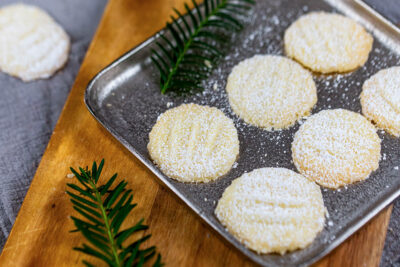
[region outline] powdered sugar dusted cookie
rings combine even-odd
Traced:
[[[299,174],[285,168],[261,168],[245,174],[233,181],[231,185],[227,187],[216,207],[215,214],[224,226],[241,242],[246,246],[260,253],[269,253],[274,252],[282,254],[291,251],[304,248],[310,244],[324,227],[325,215],[325,209],[320,189],[318,185]]]
[[[372,121],[379,127],[384,129],[398,138],[400,135],[400,67],[393,67],[387,69],[381,70],[366,81],[363,86],[363,90],[361,94],[361,102],[363,114]]]
[[[381,148],[380,143],[381,141],[377,134],[374,126],[360,114],[350,111],[342,109],[336,109],[334,110],[324,110],[310,117],[300,128],[296,133],[292,145],[292,155],[294,163],[300,173],[325,187],[334,188],[366,179],[369,175],[379,167],[380,153]]]
[[[30,81],[41,78],[48,78],[65,64],[67,60],[70,43],[69,37],[61,27],[44,11],[36,7],[23,4],[16,4],[0,8],[0,69],[9,74],[20,78],[24,81]]]
[[[149,136],[150,140],[148,144],[148,149],[151,157],[164,173],[170,177],[183,182],[207,182],[215,179],[225,174],[230,170],[238,155],[239,151],[239,142],[237,132],[232,120],[227,117],[219,110],[215,108],[193,104],[185,104],[178,107],[168,110],[159,117]]]
[[[310,111],[317,101],[316,87],[311,74],[297,63],[285,57],[269,55],[258,55],[248,59],[244,60],[234,67],[228,78],[226,89],[228,94],[230,104],[234,112],[248,123],[268,129],[279,129],[286,128],[292,125],[301,117],[309,115]]]
[[[338,14],[322,12],[314,12],[302,16],[287,29],[284,36],[284,42],[286,54],[290,57],[295,59],[307,67],[317,72],[326,73],[351,71],[363,65],[367,61],[369,53],[372,49],[373,39],[371,35],[360,25],[351,19]]]

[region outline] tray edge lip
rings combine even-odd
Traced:
[[[398,26],[395,24],[389,19],[383,15],[378,11],[374,9],[371,5],[363,0],[355,0],[353,1],[367,12],[376,17],[376,19],[378,19],[382,21],[388,27],[398,34],[400,34],[400,26]]]
[[[237,245],[227,238],[228,235],[219,229],[199,210],[166,179],[164,178],[162,173],[145,158],[119,134],[109,127],[96,115],[96,111],[93,109],[89,98],[89,94],[93,87],[96,81],[100,79],[104,74],[114,67],[118,65],[137,52],[149,44],[165,31],[164,27],[145,40],[132,48],[118,57],[109,64],[103,68],[91,79],[86,87],[84,95],[84,102],[86,107],[92,116],[119,142],[131,153],[145,165],[157,178],[161,182],[178,197],[204,221],[210,227],[220,235],[238,251],[254,262],[262,266],[269,266],[258,257],[254,257],[253,254],[249,254],[248,252],[255,252],[246,247],[246,251],[242,251]],[[351,226],[330,243],[321,252],[308,260],[297,262],[293,262],[294,266],[308,266],[318,261],[327,255],[352,235],[368,222],[386,207],[392,203],[396,198],[400,196],[400,187],[382,201],[364,217]],[[381,16],[376,16],[377,19],[387,23],[387,19],[383,17],[377,12]],[[332,5],[330,1],[328,0],[327,3]],[[231,236],[236,239],[232,234]]]

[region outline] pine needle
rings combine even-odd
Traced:
[[[119,230],[122,224],[137,204],[131,202],[133,198],[132,190],[126,190],[127,183],[123,180],[115,186],[113,186],[118,174],[114,174],[104,185],[99,186],[98,183],[104,164],[104,158],[99,165],[94,161],[91,170],[79,168],[80,172],[70,168],[76,178],[81,186],[70,183],[66,185],[72,190],[67,192],[71,199],[74,210],[79,213],[81,218],[71,216],[76,228],[73,232],[79,232],[84,236],[88,243],[74,249],[102,260],[110,266],[115,267],[142,266],[156,255],[156,248],[152,247],[143,249],[140,248],[141,244],[151,236],[146,235],[130,244],[125,244],[127,239],[136,233],[146,230],[148,227],[143,224],[143,219],[139,220],[136,224],[123,230]],[[160,253],[156,257],[153,263],[154,267],[162,266]],[[82,263],[87,266],[94,266],[83,259]]]
[[[190,10],[189,6],[185,3],[186,14],[184,17],[178,10],[174,9],[177,17],[171,16],[172,22],[166,23],[166,32],[171,36],[171,40],[166,37],[166,33],[160,36],[161,41],[156,41],[157,49],[152,50],[153,54],[151,58],[154,64],[160,73],[160,86],[162,94],[172,91],[178,94],[184,94],[196,91],[202,90],[201,82],[210,74],[217,61],[223,54],[220,48],[222,44],[228,41],[216,31],[232,32],[241,30],[243,27],[238,15],[245,16],[247,12],[255,2],[254,0],[204,0],[203,9],[201,9],[195,0],[191,0],[195,9]]]

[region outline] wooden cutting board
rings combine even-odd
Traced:
[[[72,266],[80,263],[84,256],[80,253],[72,250],[73,246],[78,246],[83,240],[79,233],[68,233],[74,226],[68,215],[74,214],[69,199],[65,193],[67,183],[73,181],[65,176],[70,173],[69,168],[90,165],[95,160],[107,159],[104,174],[107,178],[115,172],[129,181],[129,186],[135,193],[134,199],[138,205],[126,224],[131,224],[141,218],[145,218],[152,236],[148,243],[157,245],[167,266],[252,266],[253,264],[240,253],[225,243],[217,234],[212,231],[187,207],[169,191],[159,186],[154,175],[110,135],[88,112],[83,102],[84,91],[90,79],[105,66],[161,29],[171,13],[172,7],[182,7],[184,0],[110,0],[94,39],[88,51],[74,85],[19,213],[7,242],[0,257],[0,266]],[[380,259],[391,211],[390,206],[329,255],[316,265],[320,266],[378,266]],[[92,258],[86,258],[95,263]]]

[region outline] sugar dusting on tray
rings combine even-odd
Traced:
[[[132,78],[112,95],[108,96],[104,103],[108,102],[113,105],[113,109],[109,109],[107,115],[114,119],[107,122],[113,128],[138,151],[143,158],[148,158],[146,147],[148,140],[148,133],[159,115],[167,109],[168,101],[174,104],[168,108],[177,107],[182,103],[194,103],[217,107],[233,120],[238,131],[240,143],[240,154],[235,167],[225,176],[207,185],[191,185],[168,181],[175,190],[190,201],[195,209],[220,231],[226,232],[218,224],[213,214],[217,200],[221,197],[223,190],[237,177],[256,168],[267,167],[283,167],[295,170],[291,157],[290,149],[294,134],[302,123],[301,121],[289,129],[280,131],[266,131],[246,124],[233,113],[228,103],[225,89],[227,77],[237,63],[256,54],[269,54],[284,55],[282,38],[285,29],[296,19],[305,13],[317,10],[336,11],[323,1],[262,0],[257,2],[254,14],[247,18],[249,25],[235,37],[235,45],[230,47],[226,57],[216,66],[210,78],[203,83],[205,91],[186,98],[178,98],[168,95],[160,96],[157,73],[152,68],[144,68],[141,74]],[[250,252],[251,257],[261,263],[279,264],[295,262],[324,249],[328,243],[340,237],[357,221],[357,216],[376,207],[374,203],[385,198],[385,194],[395,187],[399,186],[398,178],[399,156],[395,153],[400,150],[399,142],[379,130],[382,141],[382,156],[387,155],[380,163],[380,169],[364,182],[344,188],[339,192],[328,189],[323,189],[324,202],[329,212],[329,220],[324,230],[313,244],[307,249],[286,255],[278,261],[272,257],[254,255]],[[365,66],[354,72],[337,75],[313,75],[318,91],[318,103],[311,113],[314,114],[324,109],[345,108],[359,113],[361,109],[359,98],[363,82],[380,69],[392,66],[400,63],[400,57],[396,53],[389,50],[381,41],[376,39],[368,61]],[[231,236],[225,234],[226,238],[243,249]],[[275,25],[274,20],[280,22]],[[153,79],[149,82],[149,76]]]

